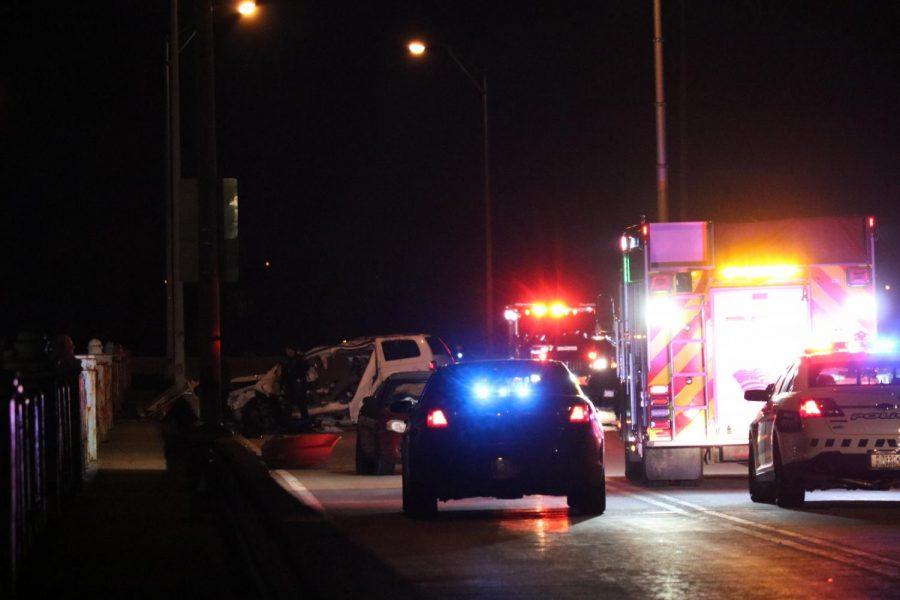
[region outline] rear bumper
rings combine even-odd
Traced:
[[[900,487],[900,469],[871,469],[870,453],[846,454],[836,451],[820,453],[809,459],[794,462],[784,465],[785,472],[789,477],[802,480],[806,489],[825,489],[837,487],[853,487],[854,482],[864,484],[857,487],[866,487],[866,485]]]
[[[413,470],[440,500],[445,500],[481,496],[504,498],[514,498],[532,494],[564,495],[587,482],[598,485],[603,475],[603,461],[602,442],[590,439],[581,439],[542,448],[514,445],[467,448],[431,446],[417,450]]]

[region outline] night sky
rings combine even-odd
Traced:
[[[647,215],[652,220],[656,207],[651,0],[568,3],[297,1],[266,2],[252,21],[235,22],[223,5],[216,29],[219,172],[240,181],[241,282],[225,286],[225,353],[272,352],[287,338],[306,346],[380,332],[427,330],[477,351],[483,304],[482,138],[480,94],[439,47],[422,60],[411,60],[404,47],[411,37],[445,42],[474,69],[488,71],[498,330],[502,303],[552,297],[583,302],[614,288],[618,231]],[[163,51],[168,19],[168,0],[6,4],[0,10],[4,57],[0,71],[0,140],[3,150],[3,226],[6,249],[1,336],[8,338],[23,329],[69,333],[80,347],[92,336],[121,341],[139,354],[160,354],[164,348],[164,266],[165,100]],[[900,3],[893,1],[736,1],[663,0],[672,218],[735,220],[834,214],[875,214],[879,220],[879,284],[900,287],[900,116]],[[194,42],[182,54],[184,176],[195,174]],[[193,323],[194,291],[187,286],[188,326]],[[182,24],[191,29],[191,1],[184,0]]]

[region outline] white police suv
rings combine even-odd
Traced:
[[[789,366],[776,382],[763,390],[746,390],[744,399],[766,403],[751,425],[749,436],[749,484],[751,499],[755,502],[774,502],[783,507],[796,507],[803,504],[806,490],[837,488],[856,489],[888,489],[900,485],[900,355],[892,350],[887,352],[851,351],[833,349],[827,352],[808,353]]]

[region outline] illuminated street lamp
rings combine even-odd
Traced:
[[[450,46],[445,44],[439,44],[446,52],[480,94],[482,99],[483,125],[484,198],[485,261],[485,308],[484,337],[487,351],[491,352],[493,345],[493,277],[491,207],[489,153],[488,102],[488,90],[486,70],[482,68],[480,81],[473,75],[471,70],[465,66]],[[416,39],[411,41],[406,45],[409,52],[415,59],[424,56],[428,47],[424,41]]]
[[[426,49],[426,45],[421,41],[417,40],[412,40],[407,46],[410,53],[414,56],[419,56],[425,53]]]
[[[249,0],[244,1],[240,2],[237,9],[240,14],[244,16],[250,16],[256,13],[257,9],[257,5],[255,1]]]

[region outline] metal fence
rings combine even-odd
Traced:
[[[0,569],[0,595],[5,590],[14,595],[16,575],[24,558],[49,519],[58,514],[63,504],[81,488],[85,471],[82,404],[79,388],[80,365],[73,360],[64,367],[41,364],[20,368],[13,372],[4,372],[0,378],[2,393],[0,397],[0,504],[0,532],[2,536],[0,553],[3,563]]]

